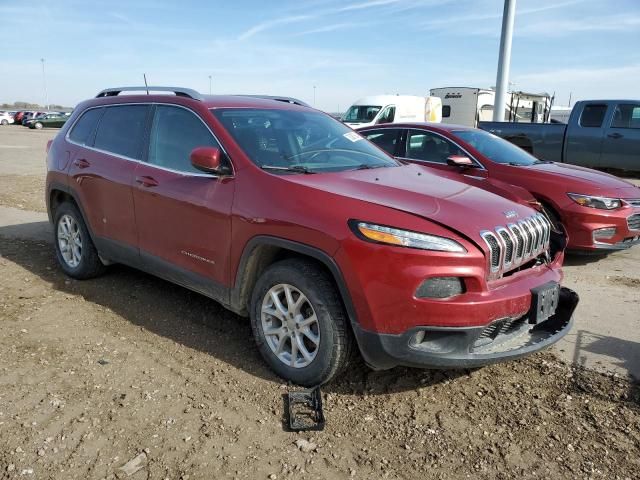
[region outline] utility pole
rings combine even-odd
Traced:
[[[212,93],[212,76],[210,75],[208,76],[209,80],[209,95],[213,94]]]
[[[46,80],[45,71],[45,59],[41,58],[42,67],[43,83],[45,101],[45,105],[44,106],[47,111],[48,109],[48,104],[49,104],[48,100],[48,96]]]
[[[516,5],[516,0],[504,0],[504,5],[499,55],[497,74],[495,103],[493,114],[493,121],[504,121],[504,117],[506,105],[511,54],[512,39]]]

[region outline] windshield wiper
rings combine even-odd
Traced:
[[[308,174],[315,174],[316,172],[311,170],[306,167],[302,165],[283,166],[267,165],[262,165],[259,167],[265,170],[269,170],[284,171],[297,173]]]
[[[365,164],[361,164],[352,169],[353,170],[359,170],[372,169],[381,168],[385,166],[384,164],[376,165]]]

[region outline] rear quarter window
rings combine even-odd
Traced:
[[[133,159],[138,160],[142,160],[142,152],[143,138],[146,125],[149,108],[147,105],[119,105],[106,107],[102,119],[100,120],[94,143],[95,148]]]
[[[69,139],[75,143],[82,145],[86,145],[89,143],[97,124],[103,112],[104,108],[93,108],[95,109],[90,109],[84,112],[72,128],[69,134]]]

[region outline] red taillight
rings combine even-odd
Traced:
[[[46,149],[46,153],[49,153],[49,151],[53,141],[52,139],[51,139],[47,141]]]

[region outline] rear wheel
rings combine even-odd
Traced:
[[[68,202],[64,202],[55,210],[54,224],[55,248],[57,260],[65,273],[73,278],[82,279],[94,278],[104,272],[105,268],[90,237],[82,216],[76,206]]]
[[[270,266],[256,283],[251,300],[251,322],[254,336],[258,347],[265,360],[278,375],[297,384],[311,386],[327,383],[346,366],[353,347],[353,341],[344,310],[335,286],[327,274],[312,262],[301,260],[286,260]]]
[[[43,128],[43,124],[39,122],[35,122],[34,127],[36,129],[41,129]]]
[[[1,124],[1,125],[5,126],[8,125],[8,120],[4,119],[0,122]]]

